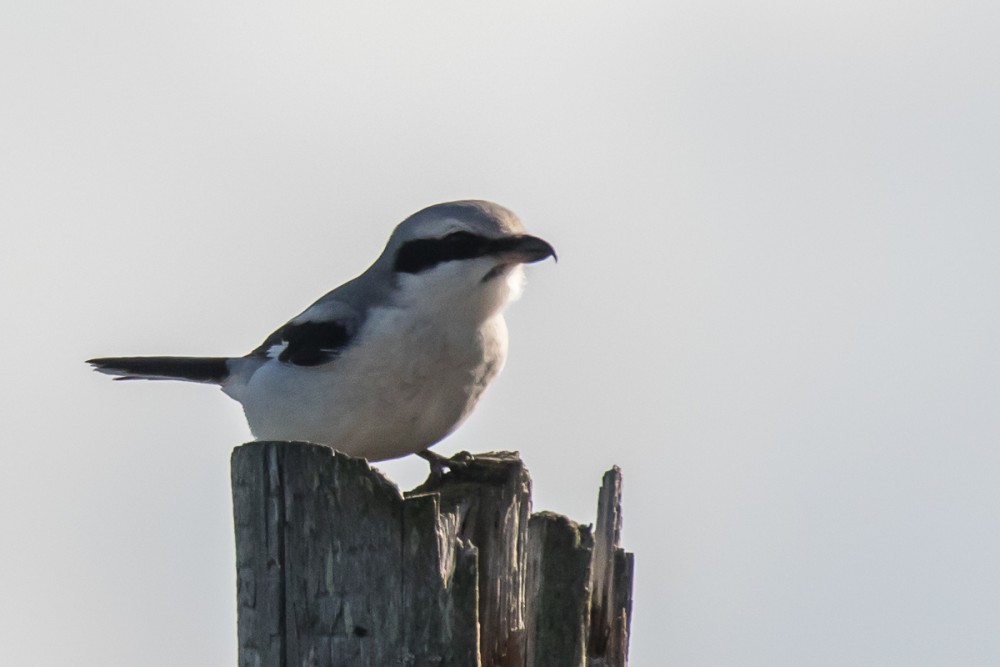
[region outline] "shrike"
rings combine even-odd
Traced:
[[[521,222],[510,210],[489,201],[470,200],[432,205],[407,218],[394,229],[382,254],[365,272],[330,292],[268,337],[257,349],[242,357],[113,357],[88,360],[97,370],[120,379],[180,380],[221,385],[223,392],[241,403],[253,435],[259,440],[301,440],[327,445],[345,453],[377,461],[418,453],[439,467],[444,459],[428,450],[465,420],[504,365],[509,342],[502,310],[521,293],[524,278],[522,265],[556,256],[551,244],[525,233]]]

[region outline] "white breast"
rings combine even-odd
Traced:
[[[507,353],[507,329],[499,312],[479,325],[460,317],[440,318],[405,308],[375,308],[359,334],[357,342],[331,363],[315,367],[299,367],[274,361],[263,363],[239,392],[229,392],[242,403],[254,437],[264,440],[304,440],[328,445],[346,453],[378,461],[421,451],[448,435],[470,414],[486,387],[501,370]]]

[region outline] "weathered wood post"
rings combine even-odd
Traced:
[[[559,515],[545,512],[531,515],[531,480],[516,453],[477,455],[466,468],[454,471],[405,495],[367,463],[310,443],[256,442],[237,447],[231,456],[237,560],[239,660],[241,667],[444,666],[473,667],[624,667],[627,662],[633,559],[619,546],[621,477],[617,468],[606,473],[600,494],[596,533]]]

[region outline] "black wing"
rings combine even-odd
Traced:
[[[259,357],[276,358],[280,361],[302,366],[316,366],[335,360],[350,342],[353,328],[347,322],[333,321],[318,321],[290,322],[267,338],[252,354]]]

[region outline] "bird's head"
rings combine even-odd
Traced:
[[[487,201],[470,200],[438,204],[421,210],[400,223],[394,231],[379,262],[391,268],[399,302],[414,305],[422,304],[429,308],[465,309],[480,316],[490,316],[519,295],[523,282],[522,265],[557,256],[553,247],[542,239],[526,234],[522,224],[515,214],[503,207]]]

